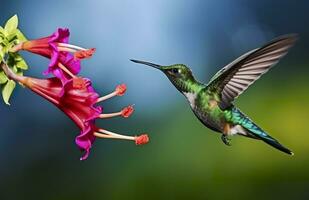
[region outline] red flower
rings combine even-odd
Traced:
[[[146,144],[149,140],[147,135],[135,136],[127,136],[118,134],[99,128],[95,125],[95,121],[100,118],[106,118],[123,115],[124,117],[128,117],[133,111],[133,107],[129,106],[119,112],[106,114],[102,114],[102,107],[94,105],[95,104],[117,95],[123,95],[125,90],[119,90],[119,88],[126,88],[124,84],[116,87],[115,91],[110,94],[99,98],[99,96],[95,91],[91,84],[91,80],[84,78],[76,78],[69,80],[63,88],[61,81],[57,78],[39,79],[30,77],[22,76],[13,73],[7,66],[2,64],[2,67],[8,77],[24,85],[52,103],[64,112],[80,129],[80,134],[76,137],[75,142],[80,149],[84,151],[84,155],[79,159],[83,160],[87,158],[93,143],[97,137],[104,138],[109,138],[131,140],[135,141],[136,145]]]
[[[73,77],[80,72],[80,59],[89,58],[94,54],[95,50],[94,48],[90,49],[85,49],[74,45],[68,44],[69,36],[70,34],[68,29],[58,28],[56,32],[49,36],[33,40],[26,41],[15,46],[12,50],[14,52],[21,50],[25,50],[48,58],[50,59],[49,68],[43,73],[46,75],[52,73],[57,77],[61,79],[62,83],[64,84]]]

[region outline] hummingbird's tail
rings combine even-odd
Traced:
[[[294,153],[292,151],[285,147],[281,144],[275,139],[269,135],[264,131],[260,128],[254,124],[253,125],[251,128],[247,128],[243,126],[245,129],[249,131],[249,134],[251,134],[257,138],[257,139],[261,139],[261,140],[277,149],[290,155],[294,155]]]
[[[270,145],[275,148],[290,155],[294,155],[294,153],[292,151],[285,147],[281,144],[275,139],[269,135],[263,130],[259,127],[251,120],[242,113],[237,109],[239,116],[242,119],[240,120],[239,121],[239,125],[240,125],[244,128],[247,133],[249,137],[253,137],[254,138],[259,139]]]

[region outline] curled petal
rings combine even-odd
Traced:
[[[124,84],[120,84],[122,85],[118,85],[116,88],[117,97],[118,96],[123,96],[125,93],[127,89],[126,85]]]
[[[135,139],[135,144],[138,145],[143,145],[148,143],[149,142],[149,138],[147,134],[143,134],[139,136],[136,136]]]
[[[49,40],[48,42],[50,43],[55,42],[68,43],[69,38],[70,34],[70,33],[69,29],[65,28],[58,28],[50,37],[49,35]]]
[[[86,122],[85,125],[86,125],[83,130],[81,130],[80,134],[75,138],[75,142],[79,149],[83,151],[83,154],[80,160],[84,160],[88,158],[92,145],[95,140],[96,137],[92,134],[96,131],[96,128],[93,121],[90,122]]]

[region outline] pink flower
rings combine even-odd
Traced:
[[[89,58],[94,54],[95,50],[94,48],[90,49],[85,49],[74,45],[68,44],[70,34],[68,29],[57,28],[59,29],[51,35],[47,37],[26,41],[15,46],[11,51],[16,52],[20,50],[24,50],[46,57],[50,59],[49,68],[43,73],[46,75],[52,73],[57,77],[61,79],[62,83],[65,84],[69,80],[79,73],[80,69],[80,59]]]
[[[129,136],[117,134],[98,127],[94,124],[96,120],[102,118],[107,118],[117,116],[129,117],[133,111],[133,107],[129,106],[123,109],[122,111],[114,113],[102,114],[102,106],[96,106],[95,104],[105,100],[114,96],[124,95],[124,90],[119,90],[119,88],[126,88],[124,84],[116,87],[115,91],[105,96],[101,97],[97,94],[91,84],[91,80],[84,78],[75,78],[68,81],[63,88],[61,81],[57,78],[39,79],[29,77],[14,75],[13,79],[21,83],[33,91],[52,103],[65,113],[78,127],[80,131],[79,135],[76,137],[75,141],[77,145],[84,153],[80,159],[85,160],[88,156],[93,143],[97,137],[102,138],[109,138],[131,140],[135,141],[136,145],[140,145],[148,143],[149,139],[146,134],[139,136]],[[61,94],[63,90],[65,93]]]

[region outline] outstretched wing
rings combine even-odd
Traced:
[[[251,51],[243,55],[217,72],[208,85],[208,88],[217,92],[221,95],[221,100],[219,105],[221,109],[225,109],[231,105],[232,101],[238,97],[242,93],[253,83],[258,79],[280,60],[288,51],[289,48],[294,44],[298,37],[294,34],[282,36],[274,40],[260,48]]]

